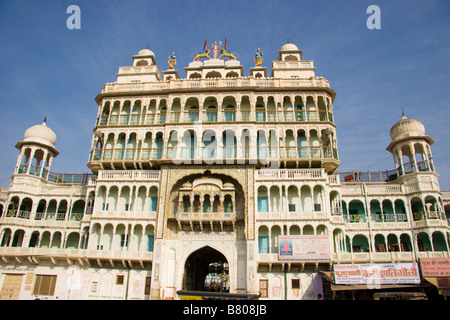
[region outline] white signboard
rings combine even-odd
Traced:
[[[327,261],[331,260],[328,235],[298,235],[294,236],[278,236],[279,244],[279,261]]]
[[[420,284],[420,277],[417,263],[391,263],[389,264],[336,264],[333,266],[334,270],[334,274],[335,284]]]

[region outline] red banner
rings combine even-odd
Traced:
[[[423,277],[450,277],[450,258],[423,258],[425,259],[420,259],[420,262],[422,274]]]
[[[417,263],[392,263],[390,264],[333,264],[334,272],[335,284],[376,284],[420,284],[421,280],[420,279]]]

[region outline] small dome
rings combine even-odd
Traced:
[[[282,46],[280,51],[290,51],[299,50],[297,46],[294,44],[292,43],[288,43]]]
[[[223,189],[230,189],[228,188],[234,189],[234,185],[230,182],[227,182],[223,184]]]
[[[192,189],[192,183],[188,181],[184,183],[181,187],[181,188],[185,188]]]
[[[390,134],[392,141],[395,141],[403,138],[417,136],[425,136],[425,128],[423,124],[419,121],[414,119],[409,119],[403,115],[401,120],[400,120],[390,129]]]
[[[29,128],[25,131],[24,138],[24,142],[36,142],[48,145],[54,148],[55,147],[56,139],[57,141],[56,134],[48,127],[47,126],[45,120],[42,124],[33,126]]]
[[[154,53],[150,50],[147,48],[145,49],[143,49],[138,52],[138,55],[142,56],[146,56],[150,55],[154,56]]]

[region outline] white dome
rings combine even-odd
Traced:
[[[425,128],[423,124],[419,121],[414,119],[409,119],[403,115],[401,120],[400,120],[390,129],[390,134],[392,141],[395,141],[403,138],[415,136],[425,136]]]
[[[292,43],[288,43],[282,46],[280,51],[290,51],[299,50],[297,46],[294,44]]]
[[[138,52],[138,55],[142,56],[146,56],[150,55],[154,56],[154,53],[150,50],[146,48],[147,49],[143,49]]]
[[[47,126],[45,120],[42,124],[33,126],[29,128],[25,131],[24,138],[24,142],[36,142],[48,145],[54,148],[55,147],[56,139],[57,141],[56,134],[48,127]]]

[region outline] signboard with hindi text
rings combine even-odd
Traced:
[[[425,277],[450,277],[450,258],[421,258],[420,261],[422,276]]]
[[[419,284],[421,283],[419,271],[417,263],[389,263],[385,264],[336,264],[333,266],[334,270],[334,274],[335,284]]]
[[[279,244],[279,261],[329,261],[331,258],[329,242],[329,238],[328,235],[297,235],[293,236],[278,236]]]

